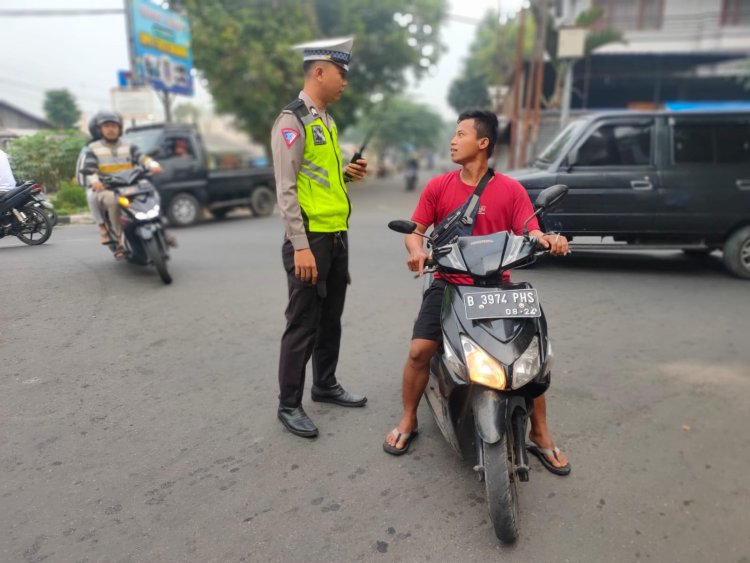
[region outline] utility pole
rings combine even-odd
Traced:
[[[541,102],[543,91],[544,70],[545,64],[544,58],[547,33],[547,25],[549,16],[549,12],[547,0],[539,0],[539,4],[541,9],[541,20],[539,37],[539,46],[537,64],[537,77],[535,85],[534,100],[534,109],[532,135],[532,152],[536,154],[541,117]]]
[[[539,10],[541,10],[540,17],[541,22],[537,27],[534,50],[533,60],[527,76],[525,91],[525,99],[523,131],[520,149],[519,163],[522,167],[527,161],[529,131],[534,124],[538,130],[537,114],[541,105],[541,96],[544,65],[544,41],[546,37],[547,12],[547,0],[535,0]],[[536,134],[535,130],[532,143],[536,141]],[[532,120],[532,105],[534,109],[534,115]]]
[[[510,152],[508,164],[508,168],[512,170],[516,165],[516,158],[519,128],[519,107],[522,84],[522,67],[525,27],[526,9],[522,9],[520,13],[517,32],[516,50],[514,64],[514,70],[513,93],[511,113],[511,133]]]

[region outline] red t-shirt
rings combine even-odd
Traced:
[[[480,198],[478,210],[474,226],[473,235],[478,236],[510,231],[517,235],[523,234],[523,224],[534,212],[533,206],[525,189],[519,182],[496,172],[494,177],[490,180]],[[461,179],[459,169],[431,179],[424,189],[412,217],[412,221],[429,227],[439,224],[444,218],[464,203],[474,191],[476,187],[465,183]],[[534,218],[528,224],[529,231],[539,229],[538,221]],[[510,272],[504,272],[503,281],[510,281]],[[470,281],[456,280],[457,283],[472,283]]]

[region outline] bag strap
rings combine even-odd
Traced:
[[[489,168],[478,184],[466,205],[464,212],[462,215],[461,220],[464,224],[471,225],[474,221],[478,207],[479,200],[484,190],[489,182],[495,175],[493,168]]]

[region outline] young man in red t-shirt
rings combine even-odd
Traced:
[[[488,169],[488,160],[493,151],[498,135],[498,120],[493,113],[481,110],[463,112],[459,117],[455,134],[451,141],[451,159],[462,168],[437,177],[429,182],[422,193],[412,219],[417,225],[417,232],[424,233],[430,225],[436,225],[468,199]],[[385,451],[394,455],[400,455],[406,452],[417,433],[417,408],[429,378],[429,361],[438,350],[442,337],[440,314],[445,282],[437,279],[424,295],[422,305],[414,327],[408,358],[404,367],[402,392],[403,412],[399,423],[386,437],[383,447]],[[495,172],[481,196],[473,234],[483,235],[506,231],[522,234],[524,221],[533,214],[533,207],[526,190],[516,181]],[[530,449],[551,472],[566,476],[571,471],[566,455],[556,447],[547,427],[545,397],[541,396],[534,400],[529,439],[535,445]],[[554,255],[568,254],[568,243],[564,236],[541,233],[537,220],[533,219],[529,224],[530,234]],[[425,261],[429,257],[424,249],[422,236],[411,234],[406,236],[405,244],[409,255],[407,262],[408,268],[422,275]],[[510,274],[505,272],[504,281],[510,281]]]

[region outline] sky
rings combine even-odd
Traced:
[[[75,96],[82,111],[89,114],[110,106],[110,89],[116,85],[118,70],[128,68],[125,21],[123,15],[102,15],[67,17],[2,17],[3,47],[0,56],[0,99],[40,117],[44,116],[42,105],[45,90],[66,88]],[[410,87],[414,100],[431,106],[448,120],[456,116],[445,100],[451,81],[458,75],[474,36],[476,24],[466,21],[472,18],[478,20],[490,9],[500,8],[505,15],[519,10],[522,0],[449,0],[449,13],[458,18],[449,18],[441,30],[442,41],[448,48],[441,58],[433,75]],[[118,9],[123,7],[123,0],[67,0],[64,4],[57,0],[0,0],[0,9],[88,9]],[[210,106],[210,95],[199,86],[192,102],[204,106]],[[177,105],[188,98],[177,97]]]

